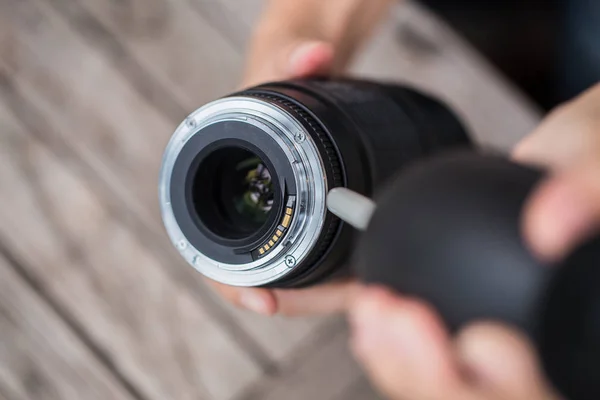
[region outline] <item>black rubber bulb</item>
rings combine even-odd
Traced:
[[[559,265],[542,265],[528,250],[521,233],[521,217],[525,200],[544,176],[543,171],[516,164],[500,157],[461,153],[441,156],[424,161],[404,171],[390,183],[377,199],[377,208],[359,244],[356,256],[357,274],[363,281],[388,285],[400,292],[424,299],[436,308],[450,329],[455,331],[467,323],[483,319],[494,319],[518,327],[530,336],[537,348],[547,375],[558,390],[572,400],[600,399],[600,238],[596,238],[576,251]]]

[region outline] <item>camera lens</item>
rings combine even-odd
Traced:
[[[159,184],[161,212],[169,236],[184,258],[201,273],[222,283],[241,286],[302,287],[347,273],[348,257],[353,245],[353,231],[326,210],[327,191],[335,187],[346,187],[369,196],[390,177],[410,162],[446,148],[471,146],[467,134],[454,114],[442,103],[407,87],[353,80],[319,80],[315,79],[271,83],[251,88],[214,101],[195,111],[178,127],[165,150]]]
[[[265,162],[256,154],[246,149],[239,147],[225,147],[214,151],[199,165],[198,170],[193,179],[191,191],[194,209],[204,226],[213,233],[225,239],[234,240],[246,239],[256,234],[265,225],[276,202],[275,192],[276,188],[270,171]]]

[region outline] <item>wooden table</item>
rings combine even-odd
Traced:
[[[174,251],[164,233],[159,216],[156,183],[162,151],[176,125],[193,109],[235,88],[242,69],[244,44],[261,7],[261,0],[4,0],[0,1],[0,334],[0,399],[134,400],[195,399],[337,399],[352,400],[376,398],[347,349],[347,331],[342,317],[293,319],[264,318],[239,311],[220,301]],[[465,119],[477,138],[484,144],[507,148],[536,125],[540,113],[436,18],[413,4],[399,6],[353,66],[353,72],[375,78],[392,78],[412,83],[447,100]]]

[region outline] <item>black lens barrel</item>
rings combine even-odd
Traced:
[[[344,186],[370,197],[378,187],[410,162],[441,150],[456,147],[468,147],[472,145],[464,127],[452,111],[444,104],[428,96],[407,87],[356,80],[309,79],[271,83],[248,89],[234,96],[253,96],[273,102],[293,115],[307,127],[313,139],[319,146],[328,171],[327,177],[329,188]],[[282,279],[267,285],[274,287],[299,287],[311,285],[324,279],[349,274],[348,257],[354,241],[354,231],[328,212],[323,230],[311,258]]]
[[[307,286],[350,273],[348,259],[354,244],[354,231],[325,209],[327,191],[336,187],[345,187],[370,197],[397,172],[412,162],[445,149],[456,147],[471,147],[471,141],[459,120],[446,105],[425,94],[404,86],[349,79],[302,79],[262,84],[225,97],[196,110],[177,130],[166,151],[161,174],[161,208],[170,237],[186,260],[203,273],[224,283],[282,288]],[[262,161],[272,180],[268,195],[273,197],[272,207],[264,213],[264,224],[251,220],[248,209],[241,211],[233,206],[245,192],[243,175],[253,171],[236,172],[235,165],[248,155],[255,155]]]

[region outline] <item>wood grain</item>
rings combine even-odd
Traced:
[[[6,260],[4,256],[0,256],[0,397],[12,400],[65,400],[98,399],[132,400],[136,398],[127,392],[90,350],[49,305]]]
[[[276,322],[238,311],[224,305],[208,292],[199,275],[181,261],[172,249],[160,221],[157,198],[157,176],[163,149],[178,121],[169,122],[169,117],[156,112],[113,65],[106,49],[90,45],[51,8],[36,0],[23,0],[6,9],[12,12],[18,39],[10,76],[14,84],[40,113],[45,123],[55,128],[44,133],[44,140],[53,140],[57,146],[67,146],[77,153],[82,161],[88,164],[108,187],[108,196],[115,196],[125,204],[122,214],[139,222],[133,229],[138,235],[148,238],[159,253],[171,255],[168,274],[176,274],[195,296],[201,296],[204,302],[209,295],[213,300],[212,304],[223,308],[229,315],[217,314],[230,329],[240,326],[237,338],[250,343],[262,364],[275,362],[288,354],[320,325],[322,319],[302,319],[290,321],[279,318]],[[146,54],[168,53],[174,45],[158,42]],[[109,31],[97,35],[135,41],[139,39],[127,39],[122,32]],[[192,57],[188,66],[195,71],[202,71],[203,65]],[[206,44],[212,39],[194,35],[194,40]],[[53,48],[54,57],[43,57],[46,48]],[[67,63],[76,59],[76,69]],[[219,76],[228,77],[226,68]],[[36,20],[35,25],[27,24],[27,20]],[[38,123],[37,129],[43,132],[45,128]],[[182,31],[175,36],[193,33]],[[96,84],[97,80],[103,82],[100,89]],[[219,62],[230,62],[225,58]],[[252,338],[244,337],[245,332]]]
[[[209,21],[214,15],[205,15],[199,12],[214,4],[210,9],[215,9],[219,2],[174,1],[153,0],[159,7],[148,7],[146,0],[131,0],[116,2],[108,0],[60,0],[64,3],[74,4],[80,2],[100,23],[106,27],[156,80],[164,84],[182,103],[188,112],[235,89],[238,83],[242,61],[241,48],[215,29],[215,25]],[[222,13],[222,23],[234,26],[232,20],[227,17],[227,13]]]
[[[336,400],[352,385],[362,377],[362,372],[350,352],[348,346],[348,332],[342,319],[334,319],[328,330],[322,330],[318,339],[320,343],[318,352],[311,352],[310,357],[301,357],[300,352],[296,355],[301,359],[292,359],[283,366],[279,376],[267,377],[262,381],[250,388],[240,397],[235,400],[303,400],[307,399]],[[370,400],[368,396],[363,400]]]
[[[113,362],[116,370],[130,381],[148,399],[176,398],[181,399],[229,399],[260,376],[260,370],[238,344],[209,315],[203,307],[166,275],[164,266],[153,257],[148,247],[111,215],[76,172],[78,167],[55,156],[25,133],[23,129],[4,109],[0,108],[1,133],[0,158],[0,193],[11,193],[3,198],[3,206],[0,210],[0,240],[12,249],[30,274],[40,281],[42,286]]]
[[[265,4],[264,0],[221,0],[217,1],[211,0],[187,0],[190,5],[199,13],[204,20],[220,32],[225,37],[229,40],[233,47],[244,52],[251,37],[251,32],[264,8]]]
[[[377,392],[369,381],[366,377],[362,376],[354,381],[351,385],[347,386],[345,389],[335,400],[384,400],[384,397]]]
[[[145,220],[157,222],[158,206],[156,184],[161,147],[165,145],[175,125],[157,111],[115,67],[103,54],[89,47],[76,31],[71,30],[65,21],[45,3],[34,0],[11,0],[2,3],[2,12],[11,17],[14,41],[11,59],[3,57],[2,62],[9,64],[10,78],[56,129],[57,139],[68,142],[82,158],[93,166],[100,176],[110,183],[112,190],[123,196],[141,188],[143,200],[136,209]],[[145,181],[135,182],[141,176],[145,176]],[[121,179],[111,179],[117,172]]]

